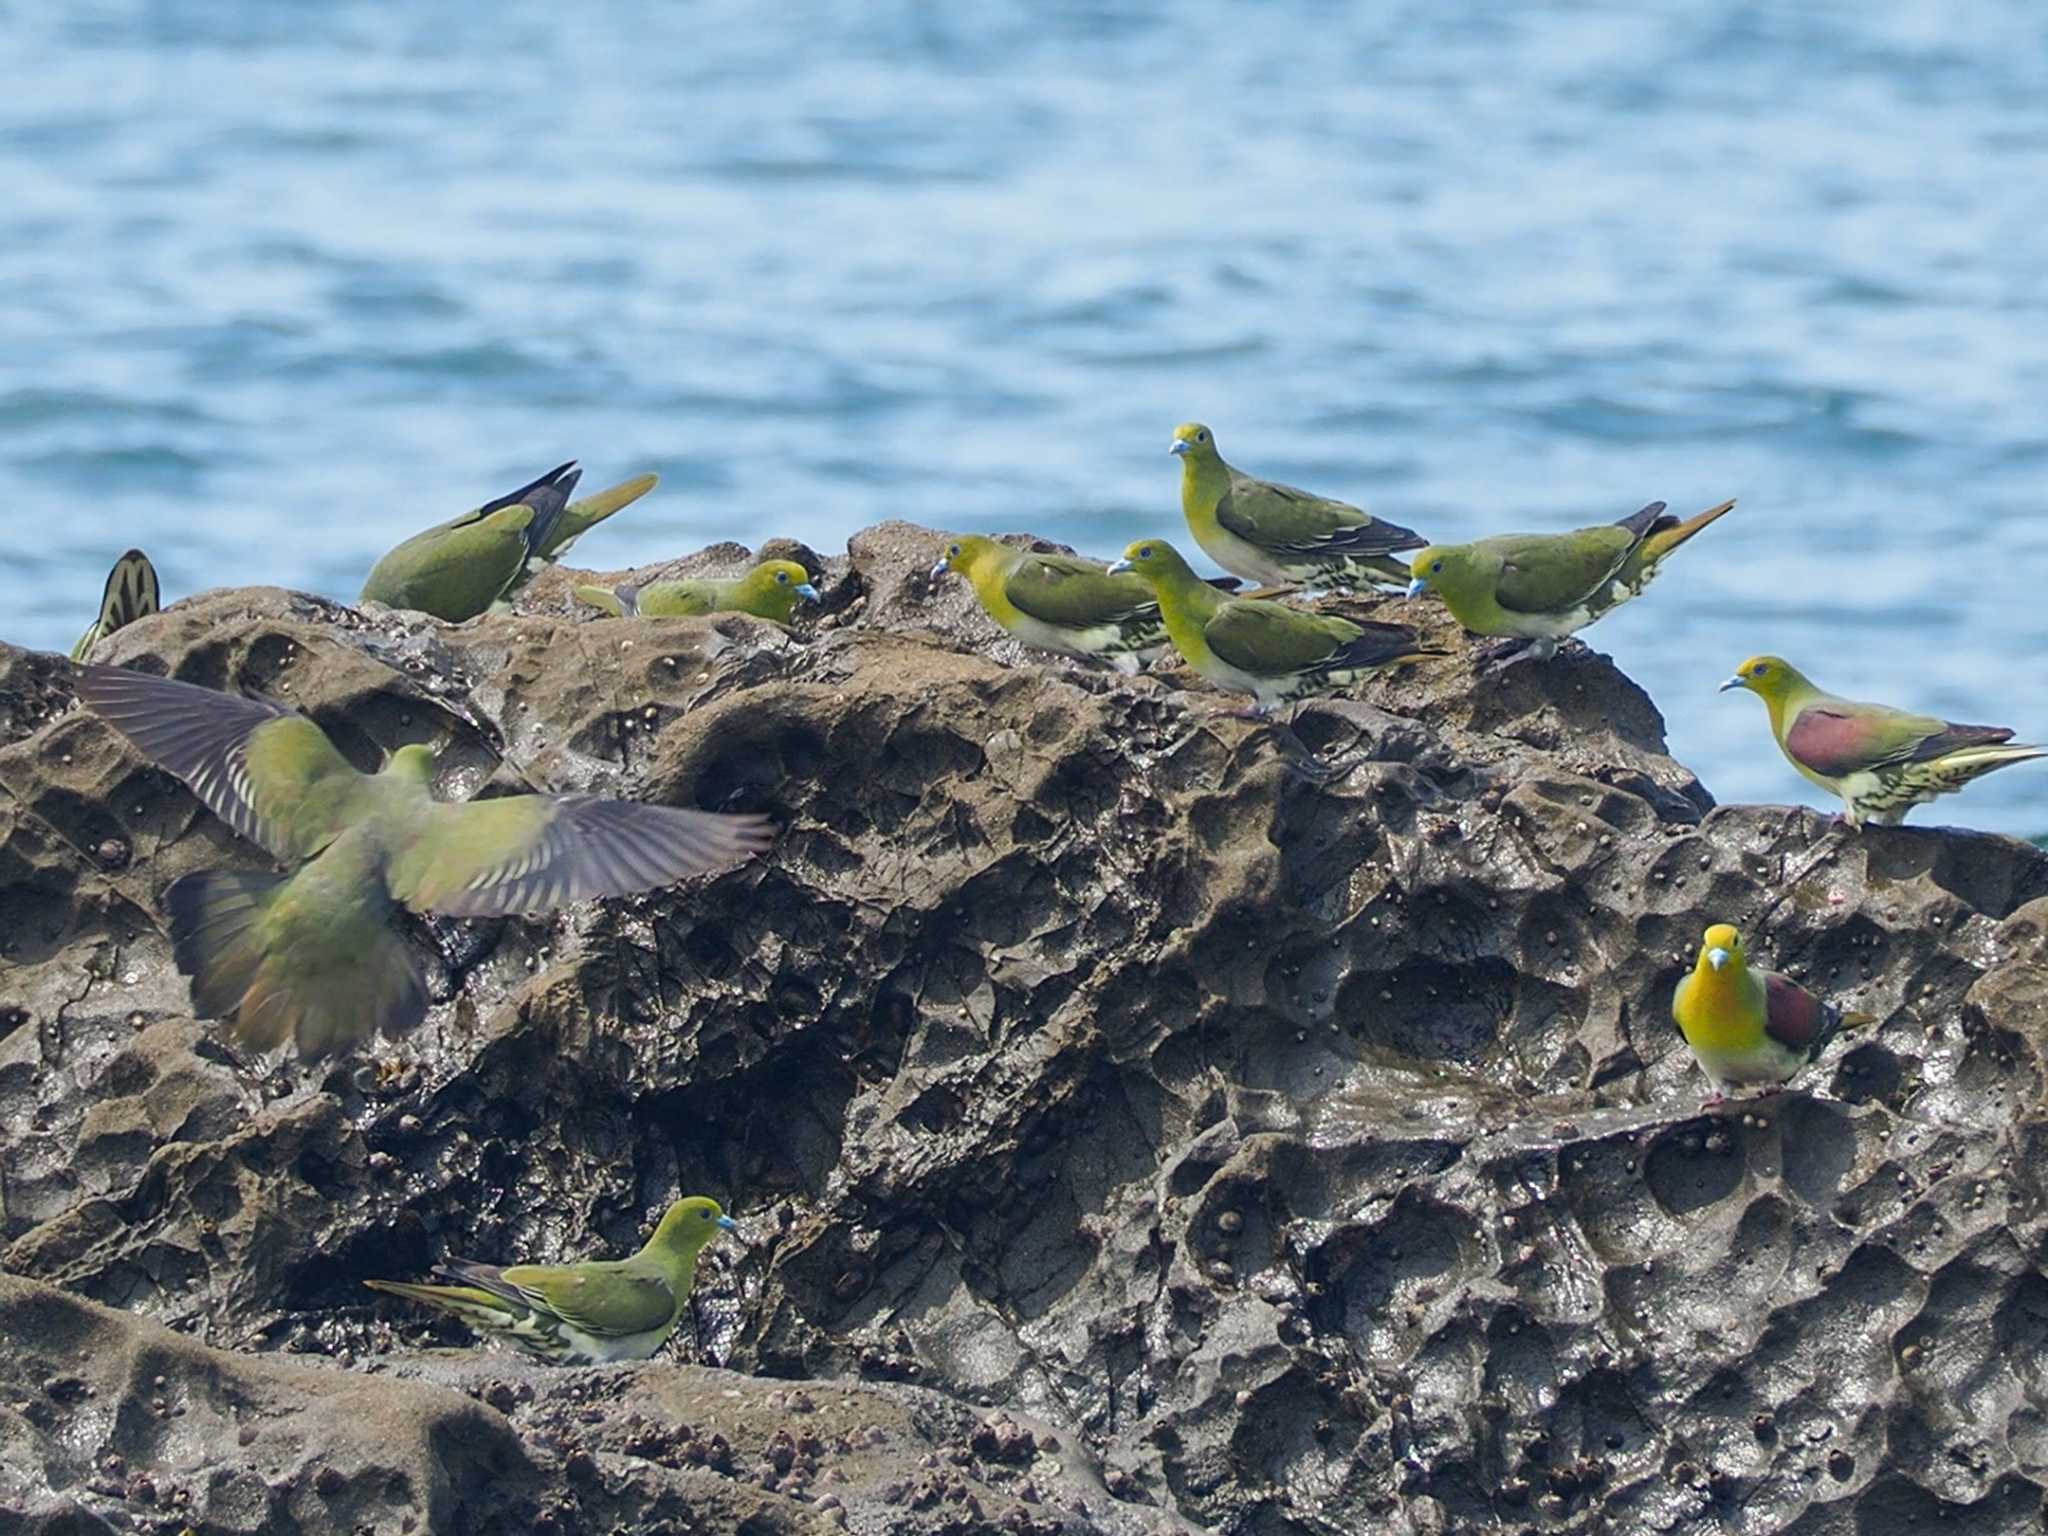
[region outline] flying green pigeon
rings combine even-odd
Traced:
[[[1672,1006],[1674,1020],[1715,1089],[1706,1104],[1720,1103],[1729,1087],[1747,1085],[1781,1086],[1817,1057],[1839,1030],[1874,1022],[1872,1015],[1840,1011],[1781,974],[1749,968],[1739,931],[1729,924],[1716,924],[1706,929],[1694,968],[1676,985]]]
[[[636,615],[655,617],[698,616],[735,611],[787,625],[797,601],[816,602],[820,597],[802,564],[780,559],[762,562],[739,578],[664,579],[641,586],[623,585],[612,588],[580,584],[574,590],[578,599],[615,617]]]
[[[84,661],[96,644],[129,623],[160,610],[160,592],[156,571],[147,556],[140,549],[129,549],[115,562],[106,581],[99,617],[80,639],[69,654],[74,661]]]
[[[738,1230],[714,1200],[699,1195],[672,1203],[644,1247],[627,1260],[504,1267],[455,1259],[434,1267],[447,1284],[419,1284],[372,1279],[364,1282],[371,1289],[403,1296],[448,1311],[486,1337],[500,1340],[547,1364],[581,1366],[651,1358],[670,1337],[687,1306],[699,1252],[721,1231]]]
[[[1733,507],[1732,499],[1684,521],[1665,515],[1665,502],[1653,502],[1621,521],[1553,535],[1527,534],[1499,535],[1460,545],[1429,546],[1413,556],[1409,598],[1433,587],[1468,632],[1525,641],[1498,655],[1495,660],[1546,659],[1555,654],[1559,643],[1643,592],[1671,552]]]
[[[539,541],[507,591],[499,600],[499,606],[529,582],[546,566],[557,562],[584,533],[597,524],[643,496],[659,483],[654,473],[643,473],[585,498],[569,503],[555,520],[543,539]]]
[[[1182,460],[1181,504],[1192,535],[1203,551],[1226,570],[1247,579],[1272,585],[1378,583],[1398,587],[1406,583],[1409,573],[1397,554],[1423,546],[1427,541],[1410,530],[1376,518],[1351,505],[1241,473],[1222,459],[1211,431],[1198,422],[1178,426],[1169,450]]]
[[[1155,591],[1167,634],[1193,671],[1224,688],[1253,695],[1253,713],[1262,715],[1275,706],[1304,696],[1331,691],[1404,660],[1440,653],[1419,643],[1416,632],[1406,626],[1376,623],[1363,625],[1340,618],[1309,613],[1276,601],[1229,597],[1203,582],[1171,545],[1157,539],[1133,542],[1109,571],[1136,573]]]
[[[1881,705],[1844,699],[1822,691],[1782,658],[1767,655],[1747,659],[1720,689],[1748,689],[1765,700],[1772,732],[1785,757],[1801,775],[1844,801],[1848,823],[1859,828],[1866,820],[1896,826],[1913,806],[1961,789],[1974,779],[2003,766],[2048,755],[2048,747],[2011,743],[2012,728],[1958,724]]]
[[[378,560],[366,580],[358,601],[423,612],[452,623],[463,622],[484,613],[526,576],[528,563],[547,549],[581,471],[572,460],[527,485],[404,541]]]
[[[650,890],[763,850],[772,836],[765,816],[720,814],[583,795],[515,795],[457,805],[431,798],[432,749],[403,745],[374,776],[357,773],[312,720],[267,700],[232,695],[120,668],[79,667],[75,684],[82,701],[191,789],[239,834],[263,846],[290,871],[281,875],[207,870],[184,875],[164,892],[176,963],[191,979],[196,1016],[233,1019],[240,1039],[263,1050],[292,1038],[306,1055],[322,1055],[379,1029],[400,1031],[421,1020],[426,995],[406,944],[392,922],[397,907],[461,917],[545,912],[582,899]]]

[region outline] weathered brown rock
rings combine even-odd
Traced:
[[[310,1373],[280,1349],[410,1363],[410,1339],[459,1337],[359,1287],[450,1255],[556,1257],[629,1246],[678,1188],[729,1199],[749,1244],[715,1246],[700,1279],[699,1336],[710,1356],[832,1398],[846,1382],[899,1382],[1033,1424],[1034,1451],[991,1429],[958,1498],[849,1463],[839,1507],[861,1529],[1149,1529],[1165,1517],[1232,1533],[1685,1528],[2038,1530],[2048,1449],[2039,1432],[2044,1039],[2048,856],[2014,840],[1921,828],[1838,832],[1803,810],[1718,807],[1664,751],[1656,709],[1605,661],[1580,651],[1481,680],[1433,606],[1391,607],[1457,652],[1300,711],[1293,734],[1237,720],[1182,672],[1123,679],[1015,650],[952,583],[927,582],[942,536],[891,523],[822,565],[827,600],[789,632],[752,620],[608,620],[570,616],[565,572],[535,582],[527,611],[456,628],[265,590],[204,595],[120,632],[99,655],[299,699],[364,767],[402,740],[445,739],[447,792],[534,785],[773,812],[787,828],[770,856],[712,880],[543,920],[422,926],[436,1006],[418,1033],[315,1068],[242,1061],[189,1017],[159,929],[161,888],[187,868],[262,860],[70,702],[63,661],[0,649],[0,1122],[7,1267]],[[1700,1116],[1703,1083],[1668,1020],[1668,992],[1708,920],[1745,923],[1753,950],[1882,1021],[1836,1046],[1793,1095]],[[655,1473],[701,1379],[644,1367],[559,1449],[560,1380],[491,1356],[462,1368],[524,1382],[508,1431],[541,1489],[614,1483],[556,1518],[658,1522],[682,1495]],[[1051,1435],[1064,1469],[1101,1489],[1021,1492]],[[35,1463],[0,1449],[0,1519]],[[802,1460],[768,1429],[738,1459]]]

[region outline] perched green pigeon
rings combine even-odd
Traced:
[[[1222,459],[1208,427],[1191,422],[1176,428],[1170,451],[1182,460],[1181,502],[1191,532],[1200,548],[1223,568],[1243,578],[1272,585],[1378,583],[1397,587],[1406,583],[1409,571],[1397,555],[1427,543],[1413,531],[1374,517],[1351,505],[1243,474]]]
[[[1766,703],[1772,732],[1785,757],[1801,775],[1844,801],[1848,823],[1857,828],[1870,819],[1885,825],[1899,824],[1912,806],[1960,789],[1974,779],[2003,766],[2048,755],[2048,747],[2011,743],[2011,728],[1954,723],[1881,705],[1844,699],[1822,691],[1782,658],[1766,655],[1746,660],[1720,690],[1743,688],[1758,694]]]
[[[786,625],[798,601],[815,602],[820,597],[802,564],[780,559],[762,562],[739,578],[704,578],[660,580],[638,587],[626,585],[610,588],[580,584],[574,590],[578,599],[615,617],[636,615],[655,617],[697,616],[727,612],[741,612]]]
[[[404,541],[378,560],[366,580],[358,601],[423,612],[452,623],[470,620],[487,611],[527,575],[528,561],[538,559],[549,543],[581,471],[572,460],[527,485]]]
[[[546,566],[557,562],[583,534],[598,523],[642,497],[658,484],[658,477],[650,471],[566,505],[531,553],[500,603],[523,587]]]
[[[99,617],[80,639],[70,653],[72,660],[83,662],[97,643],[131,622],[159,611],[160,595],[157,573],[147,556],[140,549],[129,549],[115,562],[106,581]]]
[[[1378,623],[1362,625],[1337,617],[1312,614],[1276,601],[1230,597],[1202,581],[1171,545],[1157,539],[1133,542],[1109,571],[1136,573],[1155,592],[1167,634],[1193,671],[1224,688],[1253,695],[1253,714],[1262,715],[1281,703],[1343,687],[1359,678],[1411,658],[1440,653],[1420,644],[1416,632],[1406,626]]]
[[[290,871],[281,875],[208,870],[185,874],[164,892],[176,962],[191,979],[196,1016],[234,1019],[238,1037],[262,1050],[292,1039],[308,1055],[322,1055],[377,1030],[407,1029],[424,1015],[425,993],[405,940],[392,924],[396,907],[461,917],[545,912],[582,899],[649,890],[762,851],[771,839],[771,824],[760,815],[727,815],[583,795],[517,795],[458,804],[436,802],[429,791],[434,752],[425,745],[400,746],[374,776],[357,773],[312,720],[267,700],[237,696],[120,668],[87,665],[76,672],[79,697],[155,762],[180,778],[239,834],[263,846]]]
[[[963,573],[984,612],[1003,630],[1027,646],[1068,655],[1099,658],[1129,675],[1140,671],[1144,661],[1169,644],[1152,587],[1133,574],[1111,575],[1104,563],[1077,556],[1017,549],[980,535],[964,535],[950,541],[929,575],[935,582],[950,570]]]
[[[1560,534],[1504,534],[1461,545],[1429,546],[1414,556],[1407,593],[1412,598],[1433,587],[1468,632],[1523,641],[1497,659],[1550,658],[1562,641],[1643,592],[1671,552],[1733,507],[1731,499],[1684,521],[1665,515],[1665,502],[1653,502],[1621,521]]]
[[[1707,927],[1694,968],[1678,984],[1673,996],[1673,1018],[1715,1090],[1705,1104],[1720,1103],[1729,1087],[1749,1085],[1781,1086],[1817,1057],[1839,1029],[1875,1022],[1872,1015],[1840,1011],[1781,974],[1749,968],[1739,931],[1728,923]]]
[[[422,1302],[453,1314],[476,1331],[548,1364],[578,1366],[648,1359],[670,1338],[689,1301],[699,1252],[721,1231],[736,1231],[736,1225],[712,1199],[699,1196],[677,1200],[668,1209],[645,1245],[629,1259],[561,1265],[498,1266],[455,1259],[434,1267],[447,1284],[420,1284],[367,1279],[367,1287]]]

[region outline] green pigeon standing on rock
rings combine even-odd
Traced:
[[[573,460],[521,488],[404,541],[378,560],[365,582],[358,601],[423,612],[452,623],[467,622],[506,600],[544,566],[557,559],[589,528],[644,494],[657,482],[653,475],[641,475],[572,505],[568,498],[582,474]]]
[[[182,876],[164,892],[176,962],[191,981],[196,1016],[233,1019],[238,1038],[262,1050],[291,1039],[308,1055],[322,1055],[378,1030],[408,1029],[424,1016],[426,994],[405,940],[392,923],[398,907],[459,917],[543,913],[582,899],[650,890],[762,851],[772,838],[764,816],[720,814],[585,795],[516,795],[459,804],[437,802],[430,793],[434,753],[424,744],[399,747],[376,775],[356,772],[313,720],[275,704],[114,667],[83,666],[75,679],[80,699],[157,763],[183,780],[210,809],[289,868],[285,875],[203,870]]]
[[[1669,554],[1733,507],[1732,499],[1683,521],[1665,514],[1665,502],[1653,502],[1620,521],[1559,534],[1504,534],[1465,544],[1429,546],[1415,555],[1410,566],[1409,598],[1434,588],[1467,632],[1514,641],[1490,659],[1500,666],[1527,657],[1549,659],[1562,641],[1638,595],[1648,586]]]
[[[486,1337],[500,1340],[547,1364],[578,1366],[649,1359],[670,1338],[689,1301],[699,1252],[722,1231],[738,1230],[714,1200],[699,1196],[677,1200],[668,1209],[645,1245],[628,1260],[503,1267],[455,1259],[434,1267],[445,1285],[366,1280],[368,1288],[414,1299],[449,1312]]]
[[[2015,763],[2048,756],[2048,748],[2012,742],[2012,728],[1963,724],[1828,694],[1780,657],[1767,655],[1748,658],[1720,688],[1752,690],[1766,702],[1771,730],[1784,756],[1801,775],[1844,801],[1846,821],[1855,828],[1870,820],[1890,826],[1900,823],[1912,806],[1958,790],[1984,774]]]
[[[1246,579],[1273,585],[1377,583],[1397,587],[1409,580],[1407,566],[1396,556],[1428,542],[1409,529],[1381,520],[1349,504],[1243,474],[1223,460],[1210,430],[1198,422],[1177,427],[1170,449],[1182,462],[1181,500],[1188,527],[1200,548],[1227,571]]]
[[[1102,660],[1126,674],[1136,674],[1146,660],[1169,644],[1157,597],[1149,584],[1133,573],[1112,574],[1104,563],[1077,556],[1017,549],[982,535],[963,535],[949,541],[929,577],[935,582],[950,570],[964,575],[984,612],[1010,636],[1035,649]]]
[[[739,611],[780,624],[788,624],[797,601],[816,602],[820,596],[803,566],[791,560],[765,560],[739,578],[684,578],[655,581],[638,587],[626,583],[613,588],[579,584],[575,589],[576,598],[612,616],[685,617]]]
[[[106,581],[99,616],[71,650],[71,660],[83,661],[100,641],[135,620],[159,612],[160,594],[157,573],[145,553],[138,549],[129,549],[117,560]]]
[[[1224,688],[1253,695],[1252,714],[1262,715],[1281,703],[1336,689],[1407,659],[1441,653],[1420,644],[1415,631],[1399,624],[1359,624],[1339,617],[1314,614],[1273,600],[1230,597],[1202,580],[1171,545],[1157,539],[1132,542],[1111,572],[1132,572],[1146,581],[1156,595],[1167,634],[1193,671]]]

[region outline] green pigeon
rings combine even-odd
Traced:
[[[270,875],[206,869],[182,876],[165,893],[175,960],[191,982],[196,1017],[232,1019],[238,1037],[259,1050],[293,1039],[304,1054],[320,1056],[374,1031],[411,1028],[425,1014],[426,994],[405,940],[392,923],[397,907],[464,918],[545,912],[587,898],[646,891],[762,851],[773,835],[765,816],[719,814],[586,795],[515,795],[460,804],[436,802],[430,791],[434,754],[425,744],[399,747],[376,775],[357,773],[312,720],[267,700],[233,695],[113,666],[80,666],[75,682],[81,700],[151,759],[181,779],[239,834],[263,846],[290,872]]]
[[[364,1282],[369,1288],[419,1301],[449,1312],[486,1337],[499,1340],[546,1364],[578,1366],[650,1359],[670,1337],[687,1308],[699,1252],[722,1231],[737,1231],[737,1224],[709,1197],[682,1198],[671,1204],[644,1247],[625,1260],[503,1267],[455,1259],[434,1267],[447,1284],[419,1284],[372,1279]]]
[[[1844,1012],[1783,975],[1749,966],[1740,932],[1730,924],[1716,924],[1706,928],[1694,967],[1676,986],[1672,1003],[1673,1018],[1714,1088],[1703,1108],[1721,1102],[1730,1086],[1762,1085],[1771,1090],[1791,1080],[1804,1066],[1816,1059],[1839,1030],[1876,1022],[1871,1014]]]
[[[426,613],[450,623],[464,622],[486,612],[526,577],[528,564],[548,546],[581,471],[572,460],[523,487],[404,541],[376,561],[357,600]]]
[[[1954,723],[1885,706],[1846,699],[1824,692],[1782,658],[1765,655],[1746,659],[1720,690],[1749,689],[1765,700],[1772,732],[1785,757],[1805,778],[1843,800],[1849,825],[1900,823],[1912,806],[1958,790],[1979,776],[2010,764],[2048,756],[2048,747],[2011,743],[2012,728]]]
[[[1665,514],[1665,502],[1653,502],[1620,521],[1559,534],[1504,534],[1465,544],[1429,546],[1415,555],[1410,566],[1409,598],[1433,587],[1467,632],[1522,641],[1497,654],[1496,660],[1549,659],[1562,641],[1643,592],[1670,553],[1733,507],[1732,499],[1683,521]]]
[[[160,608],[160,590],[156,571],[147,556],[140,549],[129,549],[115,562],[106,581],[99,617],[74,646],[70,654],[73,661],[83,661],[100,641],[135,620],[158,612]]]
[[[816,602],[820,597],[805,568],[792,560],[765,560],[739,578],[701,578],[660,580],[636,587],[628,584],[609,589],[593,585],[577,585],[575,595],[582,601],[614,617],[628,616],[673,617],[742,612],[780,624],[788,624],[797,601]]]
[[[1170,451],[1182,460],[1181,503],[1190,531],[1202,550],[1226,570],[1246,579],[1272,585],[1376,583],[1397,587],[1405,584],[1409,573],[1397,554],[1422,547],[1427,541],[1409,529],[1381,520],[1349,504],[1243,474],[1222,459],[1210,429],[1198,422],[1176,428]]]
[[[598,523],[645,495],[658,484],[658,476],[650,472],[641,474],[566,506],[537,545],[499,603],[522,588],[546,566],[557,562],[583,534]]]
[[[980,535],[964,535],[950,541],[929,575],[934,582],[950,570],[963,573],[983,610],[1003,630],[1027,646],[1056,653],[1102,659],[1123,673],[1133,674],[1169,644],[1157,597],[1148,583],[1134,574],[1111,574],[1104,563],[1077,556],[1021,550]]]
[[[1168,542],[1144,539],[1131,544],[1109,571],[1135,573],[1154,590],[1168,636],[1192,669],[1220,687],[1253,695],[1252,713],[1262,715],[1281,703],[1334,690],[1410,658],[1443,653],[1420,644],[1415,631],[1403,625],[1362,623],[1307,612],[1273,600],[1230,597],[1202,581]]]

